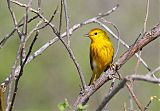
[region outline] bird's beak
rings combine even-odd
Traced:
[[[86,34],[83,36],[88,37],[89,37],[89,34]]]

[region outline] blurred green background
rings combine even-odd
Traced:
[[[80,82],[78,74],[76,69],[66,50],[60,41],[51,46],[41,55],[36,58],[25,67],[24,74],[21,79],[17,96],[15,104],[14,111],[58,111],[57,105],[62,102],[63,102],[66,97],[71,105],[72,105],[76,99],[79,93],[80,89]],[[131,0],[113,0],[115,1],[109,0],[68,0],[68,11],[70,19],[70,27],[87,19],[95,16],[99,13],[106,12],[112,8],[117,4],[121,4],[117,11],[106,17],[105,18],[115,24],[119,30],[121,38],[130,45],[134,43],[139,34],[142,30],[146,11],[146,6],[147,0],[141,0],[137,1]],[[80,64],[85,75],[86,82],[88,83],[91,75],[91,71],[89,61],[89,46],[90,40],[82,36],[90,30],[95,27],[101,27],[96,24],[90,24],[84,26],[73,32],[71,39],[71,47],[73,50],[76,58]],[[19,43],[17,34],[14,34],[7,42],[4,47],[0,51],[0,82],[1,84],[10,72],[15,59],[16,53]],[[150,97],[155,95],[160,98],[160,86],[143,82],[134,82],[134,90],[138,98],[144,107],[149,101]],[[151,68],[154,69],[160,65],[160,39],[156,39],[155,41],[143,48],[142,57]],[[7,4],[5,0],[1,0],[0,7],[0,40],[13,29],[13,25],[11,17],[7,7]],[[109,111],[122,111],[124,107],[124,102],[129,108],[129,94],[126,88],[124,88],[110,101],[109,106]],[[147,25],[147,30],[149,30],[160,21],[160,0],[150,0],[150,4],[149,15]],[[101,101],[104,96],[108,91],[110,83],[107,83],[98,91],[91,97],[88,106],[87,111],[93,111]],[[48,19],[49,19],[58,5],[60,6],[60,0],[42,0],[42,7],[43,15]],[[51,28],[46,28],[43,30],[41,30],[37,41],[34,47],[33,52],[37,50],[49,40],[55,37],[52,33]],[[133,72],[136,65],[137,59],[136,57],[132,57],[120,70],[120,72],[123,76],[135,73]],[[13,5],[14,10],[16,14],[17,19],[20,20],[23,15],[24,9]],[[160,102],[155,100],[150,106],[149,109],[151,111],[156,111],[160,110]],[[141,63],[138,69],[138,74],[146,74],[148,71]],[[59,19],[59,11],[52,23],[58,27]],[[127,50],[121,45],[119,50],[118,57]],[[36,21],[29,24],[29,31],[36,25],[37,21]],[[32,7],[37,9],[37,0],[34,0]],[[111,37],[114,44],[115,50],[117,44],[116,40]],[[107,26],[111,28],[116,33],[115,29],[111,25],[107,24]],[[65,22],[63,18],[63,33],[65,30]],[[137,109],[136,104],[133,108]],[[31,12],[29,16],[33,15]],[[30,41],[26,43],[29,45]],[[28,1],[23,1],[24,3]]]

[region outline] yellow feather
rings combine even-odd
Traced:
[[[113,60],[114,50],[112,43],[109,38],[109,37],[106,32],[101,29],[95,28],[96,29],[92,29],[88,34],[89,38],[91,39],[90,50],[90,63],[93,73],[89,84],[90,86],[93,82],[94,81],[98,79],[102,73],[103,71],[108,69]]]

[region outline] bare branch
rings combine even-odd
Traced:
[[[113,61],[117,56],[118,55],[118,52],[120,47],[120,34],[119,34],[119,31],[116,25],[111,22],[107,21],[106,19],[102,18],[101,19],[105,23],[111,24],[116,29],[116,32],[117,32],[117,37],[118,37],[118,40],[117,40],[118,42],[117,42],[117,48],[114,54]],[[96,22],[99,24],[103,27],[104,26],[101,22],[98,21],[94,21]],[[112,32],[113,33],[113,32]],[[113,35],[113,34],[112,35]]]
[[[29,10],[39,15],[39,16],[44,22],[49,24],[49,25],[53,31],[57,36],[58,38],[56,39],[60,39],[63,44],[67,50],[70,56],[76,67],[78,71],[79,76],[82,84],[83,90],[86,86],[86,85],[82,71],[79,64],[76,59],[72,50],[71,49],[65,42],[62,38],[60,34],[59,36],[60,32],[57,32],[57,31],[54,25],[47,20],[44,16],[34,9],[30,8],[29,9]],[[11,0],[12,2],[22,7],[26,7],[26,4],[23,4],[17,1]],[[59,30],[61,30],[61,25],[59,26]],[[60,24],[61,24],[61,20],[60,19]]]
[[[144,22],[143,33],[144,35],[146,31],[146,26],[148,18],[149,10],[149,0],[147,0],[147,3],[146,14]],[[139,66],[140,60],[138,57],[137,63],[135,67],[135,75],[137,72],[137,70]],[[139,58],[140,56],[141,58],[142,50],[140,50],[139,54]],[[138,40],[138,39],[140,36],[136,39]],[[150,70],[149,69],[149,71],[150,71]]]
[[[41,9],[41,0],[38,0],[38,11],[42,10]]]
[[[124,79],[123,80],[119,82],[119,84],[114,87],[112,91],[107,95],[109,96],[106,96],[103,100],[103,101],[96,110],[97,111],[101,111],[104,107],[106,104],[107,103],[108,103],[113,96],[120,91],[120,89],[124,87],[124,86],[127,81],[128,80]]]
[[[61,1],[60,5],[61,3],[60,9],[60,13],[59,26],[59,34],[58,35],[62,34],[61,33],[62,21],[63,9],[63,0],[61,0]],[[55,31],[54,33],[56,33]]]
[[[6,111],[8,111],[11,104],[10,99],[11,99],[12,91],[12,85],[13,81],[16,68],[18,64],[18,61],[20,56],[19,53],[20,55],[21,45],[19,45],[19,46],[16,57],[14,64],[12,67],[12,70],[8,79],[10,81],[8,82],[9,84],[7,98],[7,104]],[[10,0],[7,0],[8,9],[9,9],[11,15],[14,25],[15,29],[17,32],[19,36],[19,38],[21,38],[21,34],[22,35],[19,29],[18,30],[18,26],[16,18],[14,13],[11,7]]]
[[[37,56],[39,55],[44,51],[50,46],[59,40],[59,38],[58,37],[54,37],[54,39],[50,40],[38,50],[32,55],[30,56],[27,63],[29,62]],[[99,16],[97,16],[86,20],[85,21],[78,24],[76,24],[73,26],[71,26],[73,27],[69,29],[69,34],[71,35],[73,32],[74,31],[78,29],[84,25],[91,24],[89,23],[94,23],[97,18],[102,18]],[[111,10],[104,14],[100,14],[104,17],[105,14],[108,15],[116,10],[118,5]],[[61,33],[61,37],[63,38],[67,36],[67,34],[65,31],[62,35]],[[129,49],[129,46],[128,47]]]
[[[139,80],[147,82],[156,83],[154,84],[159,84],[160,82],[160,78],[158,79],[159,78],[154,78],[150,76],[145,75],[147,76],[139,75],[133,75],[125,77],[129,80],[130,79],[135,80]]]
[[[147,32],[146,31],[146,27],[148,18],[149,12],[149,8],[150,2],[149,4],[150,0],[147,0],[146,13],[145,20],[144,21],[144,25],[143,30],[144,28],[143,33]]]
[[[154,99],[159,101],[160,103],[160,99],[158,98],[156,97],[158,96],[151,96],[149,101],[147,105],[145,106],[144,111],[146,111],[147,110]]]
[[[138,51],[148,44],[149,43],[154,40],[160,36],[160,24],[156,25],[154,28],[150,29],[152,30],[150,31],[143,36],[139,41],[138,40],[136,44],[135,44],[127,51],[121,56],[121,59],[117,59],[119,60],[115,63],[119,66],[119,69],[123,64],[127,62],[128,60],[129,59]]]
[[[70,47],[70,40],[69,27],[69,20],[67,8],[67,4],[66,0],[63,0],[64,6],[64,11],[65,17],[66,21],[65,19],[66,23],[66,32],[67,34],[68,44]]]
[[[23,74],[24,67],[30,54],[31,54],[33,46],[34,45],[36,40],[37,40],[37,37],[39,33],[37,32],[31,44],[28,52],[24,60],[21,65],[19,75],[17,76],[16,77],[15,85],[14,90],[13,96],[11,102],[9,109],[9,111],[13,111],[12,110],[14,103],[15,99],[18,89],[19,81],[20,79]]]
[[[148,73],[147,75],[149,76],[153,76],[154,74],[155,73],[160,70],[160,66],[158,67],[154,70],[153,71]]]
[[[115,82],[116,79],[114,78],[113,77],[112,82],[111,84],[108,92],[107,95],[106,94],[104,98],[108,96],[111,92],[113,89]],[[105,104],[104,110],[107,111],[108,109],[108,104]]]
[[[133,99],[140,110],[143,111],[143,108],[140,102],[134,92],[133,89],[130,84],[126,83],[126,85],[128,89],[128,91],[129,91],[132,98]]]
[[[120,91],[120,89],[122,89],[126,83],[126,82],[132,80],[130,79],[134,80],[138,80],[148,82],[155,83],[157,83],[155,84],[160,83],[160,78],[158,79],[151,77],[140,75],[131,75],[126,77],[121,81],[120,81],[118,85],[114,87],[112,91],[110,91],[112,92],[107,95],[109,96],[104,97],[103,101],[101,103],[96,110],[97,111],[101,111],[110,100],[114,95]],[[144,110],[142,109],[141,109],[142,111]]]
[[[16,29],[15,27],[9,34],[5,35],[5,37],[3,37],[3,38],[0,42],[0,49],[1,49],[9,38],[15,33]],[[38,15],[36,15],[34,16],[27,21],[27,23],[29,23],[38,17]],[[23,22],[21,25],[21,21],[22,21],[21,19],[18,23],[18,27],[19,27],[23,26]]]
[[[137,52],[149,43],[154,40],[160,36],[160,24],[157,25],[144,35],[143,38],[142,38],[138,41],[129,49],[121,56],[120,57],[114,64],[116,67],[116,69],[120,69],[121,67],[122,66]],[[102,76],[98,79],[97,80],[94,85],[94,86],[92,85],[89,87],[85,93],[79,95],[76,102],[75,103],[75,107],[79,104],[84,104],[86,100],[88,100],[89,97],[106,82],[107,82],[109,79],[110,81],[109,76],[114,74],[117,72],[114,70],[108,69],[110,70],[107,70],[106,74],[102,74]]]
[[[128,45],[120,38],[115,34],[105,25],[99,21],[97,20],[94,21],[103,27],[116,39],[124,46],[127,48],[130,48],[130,46]],[[136,57],[140,59],[140,60],[146,68],[150,71],[150,68],[149,67],[143,59],[136,53],[136,55],[135,53]]]

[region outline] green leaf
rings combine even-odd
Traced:
[[[58,104],[58,107],[60,111],[64,111],[70,107],[67,99],[65,99],[65,102]]]
[[[86,110],[87,106],[88,105],[84,105],[80,104],[77,106],[78,110],[78,111],[82,111]]]

